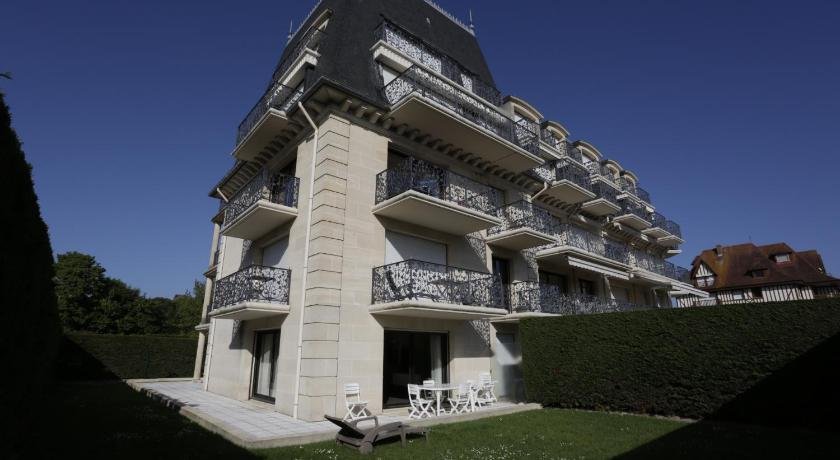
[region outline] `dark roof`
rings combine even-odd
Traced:
[[[777,243],[761,246],[749,243],[703,250],[692,262],[692,278],[702,263],[706,265],[716,276],[714,287],[706,289],[712,291],[769,285],[790,284],[821,285],[840,285],[840,280],[827,275],[821,256],[814,250],[797,252],[785,243]],[[771,257],[777,254],[790,254],[790,262],[776,263]],[[751,277],[751,272],[756,270],[766,270],[765,277]],[[718,251],[722,251],[722,257],[718,257]]]
[[[322,78],[345,87],[354,93],[371,101],[381,101],[379,90],[379,78],[374,76],[371,48],[376,41],[375,33],[378,26],[387,19],[456,61],[491,86],[495,87],[494,81],[475,36],[427,3],[423,0],[323,0],[286,47],[280,60],[285,59],[312,24],[326,9],[330,10],[332,15],[319,49],[321,55],[318,64],[307,78],[313,83]]]

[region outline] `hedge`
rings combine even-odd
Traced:
[[[147,378],[191,377],[193,374],[197,341],[195,337],[149,335],[122,335],[79,333],[67,333],[63,342],[59,362],[59,377],[63,380],[89,380]]]
[[[836,414],[840,412],[840,397],[836,391],[840,366],[840,298],[827,300],[642,311],[581,316],[523,319],[521,324],[523,367],[527,399],[549,406],[618,411],[700,418],[708,417],[768,424],[838,429]]]

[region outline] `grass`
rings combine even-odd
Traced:
[[[403,450],[398,443],[378,445],[370,458],[503,459],[607,458],[620,456],[626,458],[710,458],[757,457],[840,458],[840,434],[783,430],[742,425],[705,422],[690,424],[678,421],[639,416],[556,409],[546,409],[476,421],[433,427],[428,445],[421,439],[412,439],[409,447]],[[30,443],[25,458],[188,458],[334,459],[362,458],[352,450],[329,442],[294,447],[249,451],[238,447],[192,423],[172,410],[117,381],[96,383],[61,383],[51,395],[52,408],[34,432],[37,437]]]

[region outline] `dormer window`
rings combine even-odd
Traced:
[[[781,263],[790,262],[790,254],[788,253],[779,253],[781,254],[776,254],[772,256],[774,261],[777,263]]]
[[[711,287],[713,286],[715,281],[715,277],[713,276],[699,276],[695,278],[695,279],[697,286],[702,288],[703,287]]]
[[[762,278],[766,276],[767,269],[757,269],[756,270],[752,270],[748,272],[748,275],[753,278]]]

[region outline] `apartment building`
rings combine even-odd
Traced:
[[[710,297],[703,299],[686,296],[679,298],[679,306],[717,305],[804,300],[840,296],[840,279],[829,276],[819,252],[813,250],[795,252],[786,242],[759,246],[749,243],[729,246],[718,246],[701,252],[692,262],[691,276],[693,285],[710,293]]]
[[[667,262],[683,241],[679,225],[659,213],[636,175],[586,141],[574,141],[560,122],[546,119],[533,104],[513,96],[503,96],[496,87],[473,30],[429,1],[419,0],[321,1],[292,35],[264,93],[239,126],[233,151],[234,164],[209,194],[221,202],[214,226],[195,376],[203,376],[205,390],[240,400],[255,399],[302,420],[321,420],[324,414],[342,413],[344,383],[359,383],[372,412],[407,404],[406,385],[428,378],[461,383],[490,370],[500,382],[500,392],[514,398],[520,392],[518,320],[526,316],[585,313],[644,307],[670,307],[674,297],[707,295],[689,282],[688,271]]]

